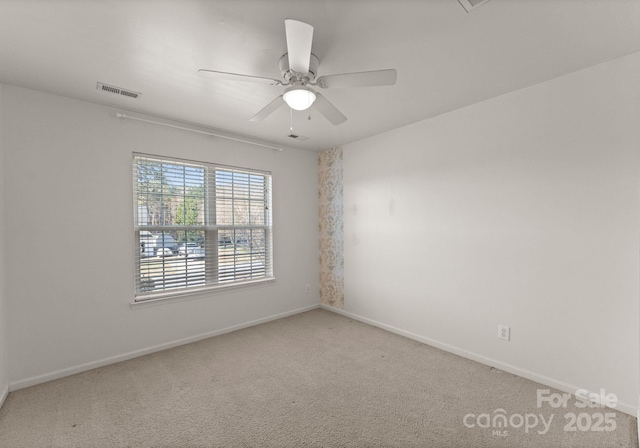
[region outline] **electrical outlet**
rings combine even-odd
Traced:
[[[510,327],[505,325],[500,325],[499,323],[498,328],[498,338],[503,340],[510,341]]]
[[[306,293],[310,293],[311,290],[310,285],[311,284],[306,284],[305,289]]]

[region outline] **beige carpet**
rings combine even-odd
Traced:
[[[11,393],[0,413],[0,447],[12,447],[412,447],[637,447],[636,419],[616,411],[615,431],[564,431],[566,412],[586,413],[572,404],[566,409],[536,408],[536,391],[547,387],[323,310],[316,310]],[[483,413],[492,416],[502,413],[516,426],[528,418],[531,428],[488,425]],[[544,435],[542,422],[533,428],[533,416],[542,414],[547,422],[554,415]],[[595,413],[615,412],[609,409],[586,409],[590,419],[596,420]]]

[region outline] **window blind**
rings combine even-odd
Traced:
[[[271,173],[200,162],[137,154],[133,158],[134,222],[136,249],[136,300],[144,300],[168,293],[178,293],[272,278]]]

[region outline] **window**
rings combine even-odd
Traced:
[[[271,173],[211,164],[138,154],[133,155],[134,222],[136,249],[136,301],[189,292],[201,289],[272,279]]]

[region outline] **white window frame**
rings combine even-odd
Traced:
[[[273,235],[271,211],[272,207],[272,177],[271,172],[198,161],[133,152],[132,160],[135,248],[135,269],[134,304],[151,302],[166,299],[182,297],[205,292],[258,284],[275,280],[273,273]],[[138,163],[141,160],[180,166],[187,166],[205,169],[203,225],[161,225],[141,224],[140,209],[138,201]],[[186,286],[161,288],[157,291],[143,291],[141,264],[145,255],[141,249],[141,240],[140,236],[142,231],[153,232],[177,232],[198,231],[204,233],[204,269],[199,272],[204,279],[204,285],[188,286],[188,267],[184,275]],[[241,224],[216,223],[216,205],[223,202],[216,194],[217,176],[220,172],[257,177],[264,177],[264,222],[260,224],[245,223]],[[220,268],[220,258],[230,256],[219,252],[219,233],[237,232],[248,232],[251,236],[253,231],[264,232],[264,256],[263,267],[254,269],[253,254],[253,242],[248,243],[250,251],[241,257],[249,256],[251,260],[248,269],[250,278],[236,280],[220,279],[221,272],[228,277],[242,276],[238,270],[237,240],[233,242],[232,268]],[[156,261],[164,273],[165,259]],[[240,272],[247,276],[246,262]],[[166,278],[163,273],[162,282],[166,286]]]

